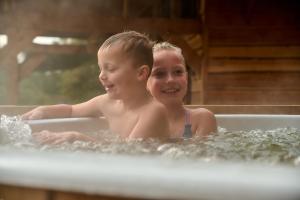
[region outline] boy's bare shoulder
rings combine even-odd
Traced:
[[[152,101],[148,104],[145,107],[145,111],[153,113],[162,114],[166,114],[166,110],[167,111],[164,105],[159,102],[158,102],[154,100]]]
[[[107,94],[101,94],[103,95],[99,95],[95,97],[88,101],[91,102],[93,104],[102,105],[100,106],[105,105],[110,102],[110,100]]]
[[[169,132],[169,126],[167,118],[166,108],[160,103],[155,101],[149,103],[141,108],[140,115],[139,124],[141,124],[139,132],[137,134],[133,134],[133,137],[141,137],[146,138],[150,137],[157,138],[165,138],[169,137],[170,133]]]

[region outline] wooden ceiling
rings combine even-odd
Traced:
[[[159,0],[149,1],[127,0],[41,0],[32,0],[20,1],[16,0],[5,0],[0,2],[0,34],[4,34],[8,36],[8,43],[4,48],[0,49],[0,66],[5,67],[9,67],[16,59],[17,54],[22,52],[39,57],[46,54],[56,53],[57,54],[71,54],[86,53],[94,55],[99,45],[103,39],[112,34],[126,30],[134,30],[147,33],[157,38],[162,38],[169,35],[200,34],[202,25],[197,13],[200,4],[194,0],[185,1],[185,8],[188,4],[191,12],[184,11],[180,0],[175,0],[163,1]],[[83,46],[72,46],[52,45],[48,46],[35,44],[31,41],[37,36],[75,37],[87,40],[87,45]]]

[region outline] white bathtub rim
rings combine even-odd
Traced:
[[[80,192],[94,194],[117,195],[131,197],[139,197],[160,199],[164,198],[197,199],[201,197],[209,199],[242,199],[290,199],[300,196],[300,171],[294,168],[283,166],[269,167],[261,165],[222,162],[218,164],[200,162],[181,164],[175,161],[165,162],[161,158],[153,157],[138,157],[117,155],[100,155],[96,157],[88,153],[71,154],[64,152],[45,152],[7,151],[0,151],[2,156],[0,158],[0,183],[4,184],[19,185],[60,190]],[[139,168],[135,168],[137,163]],[[225,173],[221,172],[225,169]],[[77,180],[81,180],[80,184]]]
[[[224,115],[216,115],[217,123],[218,126],[226,129],[229,131],[247,131],[256,129],[267,130],[280,128],[284,128],[288,127],[300,129],[300,115],[267,115],[245,114],[228,114]],[[49,125],[55,127],[55,130],[67,130],[67,128],[64,129],[60,128],[64,125],[68,125],[72,126],[76,129],[80,128],[84,128],[89,131],[94,128],[86,124],[91,123],[96,129],[96,130],[104,126],[107,128],[108,126],[106,121],[103,117],[101,118],[66,118],[52,119],[32,120],[24,121],[34,128],[37,127],[37,131],[43,129],[42,125]],[[80,125],[75,125],[80,122]]]

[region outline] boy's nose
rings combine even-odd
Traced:
[[[105,80],[106,78],[106,76],[104,72],[102,70],[99,75],[99,80],[102,81],[100,80]]]

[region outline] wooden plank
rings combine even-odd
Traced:
[[[259,47],[255,46],[253,47],[247,46],[245,47],[210,47],[209,50],[209,56],[212,58],[265,58],[300,58],[300,46],[290,46],[282,47],[276,46],[272,47],[268,46],[261,46]]]
[[[47,192],[44,190],[28,188],[14,186],[0,185],[0,199],[7,200],[21,200],[19,199],[26,200],[48,200]]]
[[[236,45],[257,46],[257,45],[261,46],[266,45],[264,46],[271,45],[273,46],[278,45],[300,45],[300,28],[293,27],[289,27],[279,28],[267,26],[261,27],[253,26],[255,27],[243,26],[241,27],[236,26],[232,27],[209,27],[210,35],[210,46],[231,46]]]
[[[214,73],[209,75],[206,83],[207,87],[207,90],[222,90],[226,89],[235,90],[233,89],[240,90],[244,89],[253,90],[263,90],[261,89],[268,90],[279,89],[283,90],[285,89],[296,90],[300,90],[300,72],[256,72],[247,72],[245,73],[222,73],[218,74]]]
[[[53,196],[54,197],[53,200],[140,200],[145,198],[127,197],[126,197],[118,195],[110,195],[112,196],[104,195],[86,194],[82,193],[72,192],[62,192],[56,191]]]
[[[212,60],[210,61],[210,65],[208,68],[208,72],[211,73],[221,73],[242,72],[271,72],[277,71],[282,72],[299,72],[300,70],[300,59],[218,59],[216,60]]]
[[[204,104],[225,105],[268,105],[272,104],[275,105],[298,105],[300,101],[300,90],[243,90],[232,90],[227,89],[227,90],[207,90],[207,96],[205,100]]]

